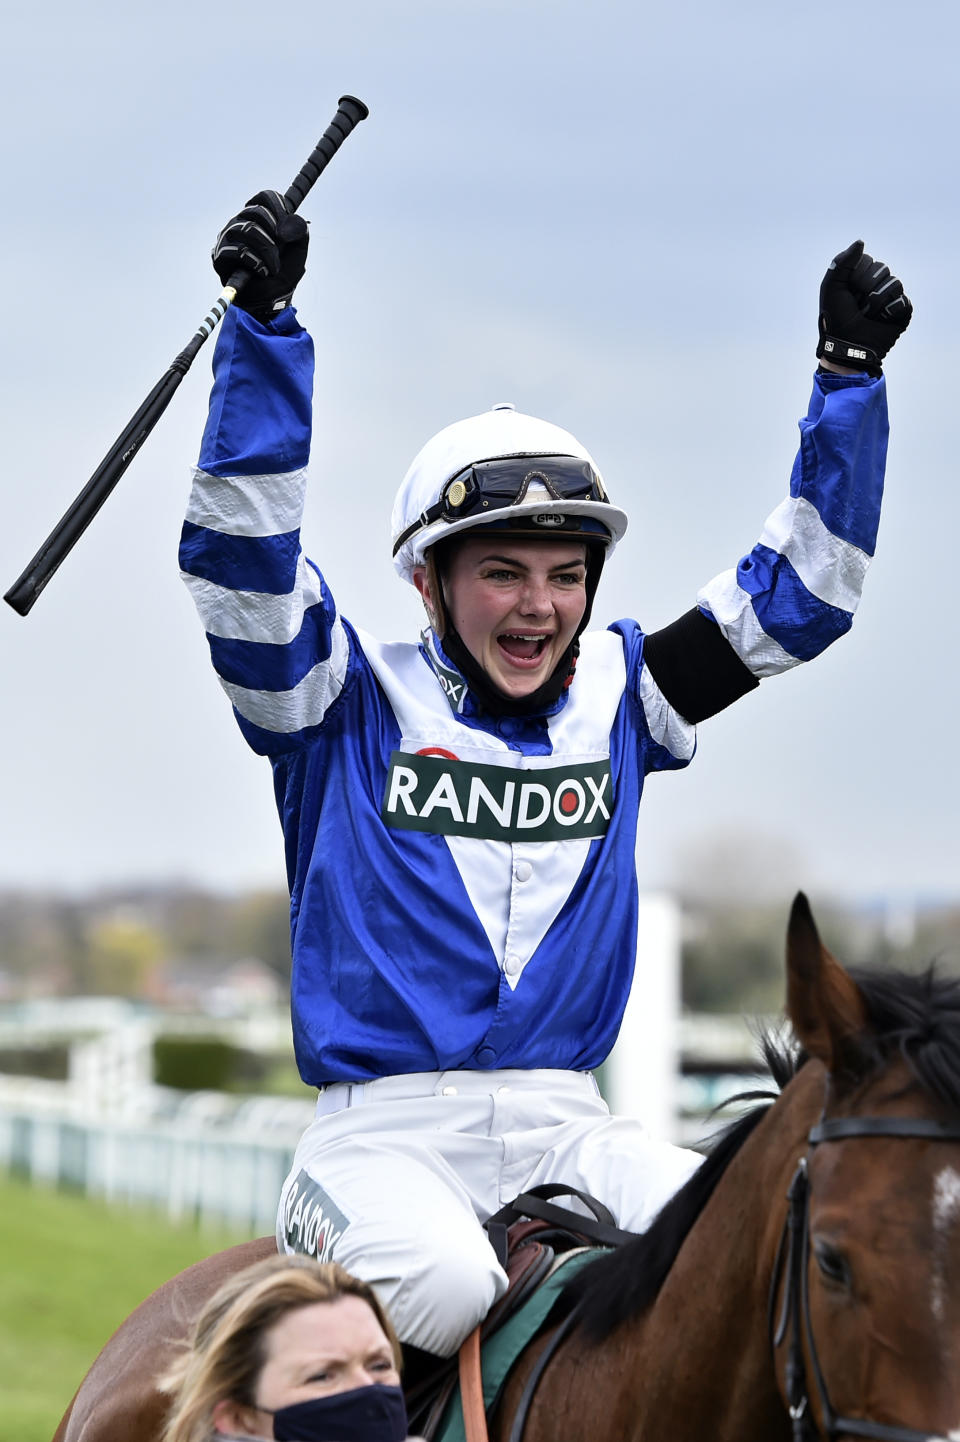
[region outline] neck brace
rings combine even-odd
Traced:
[[[551,675],[531,694],[521,697],[509,696],[495,684],[469,651],[454,627],[448,623],[442,637],[443,650],[464,677],[476,704],[486,713],[495,717],[510,715],[526,716],[546,710],[555,703],[573,678],[579,647],[576,639],[568,646]]]

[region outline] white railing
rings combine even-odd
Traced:
[[[251,1235],[273,1232],[278,1197],[300,1135],[313,1116],[313,1104],[308,1092],[303,1099],[259,1097],[235,1098],[219,1093],[177,1093],[150,1085],[127,1097],[120,1115],[91,1114],[82,1107],[82,1094],[68,1084],[0,1077],[0,1169],[40,1183],[71,1188],[115,1203],[148,1205],[162,1209],[172,1220],[194,1219],[203,1224],[228,1224]]]
[[[306,1087],[301,1098],[239,1097],[217,1092],[182,1093],[152,1084],[153,1040],[158,1033],[225,1035],[237,1045],[274,1051],[289,1043],[289,1016],[268,1010],[253,1018],[159,1017],[118,999],[87,999],[28,1005],[0,1010],[0,1038],[9,1045],[56,1040],[69,1042],[68,1081],[57,1083],[0,1075],[0,1171],[17,1172],[37,1182],[71,1187],[116,1203],[149,1204],[163,1209],[171,1218],[227,1223],[253,1234],[273,1231],[277,1201],[298,1139],[313,1117],[313,1095]],[[756,1049],[748,1027],[740,1018],[681,1018],[679,1002],[679,915],[670,898],[641,897],[641,967],[619,1041],[603,1071],[604,1091],[614,1110],[640,1116],[658,1134],[687,1144],[703,1134],[702,1113],[743,1086],[725,1071],[742,1067]],[[683,1076],[680,1058],[697,1058],[707,1075]]]

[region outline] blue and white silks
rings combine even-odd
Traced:
[[[232,308],[218,335],[210,411],[182,537],[181,566],[208,636],[212,659],[247,742],[272,762],[291,893],[293,1035],[301,1074],[310,1085],[452,1068],[595,1068],[616,1039],[634,969],[637,913],[634,853],[638,807],[646,773],[688,765],[695,748],[695,729],[668,703],[643,660],[643,631],[630,620],[584,637],[574,684],[543,716],[494,719],[478,714],[469,697],[456,713],[435,669],[446,660],[435,644],[380,643],[342,619],[321,574],[301,551],[299,533],[310,439],[313,347],[290,308],[267,328]],[[702,589],[697,601],[755,677],[768,677],[816,655],[849,628],[877,534],[887,439],[884,380],[817,375],[787,498],[773,513],[749,556]]]

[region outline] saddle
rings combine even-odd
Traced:
[[[464,1345],[458,1357],[440,1359],[405,1346],[406,1403],[411,1432],[431,1442],[442,1437],[445,1442],[464,1436],[464,1418],[480,1419],[466,1426],[468,1436],[476,1431],[491,1403],[484,1403],[480,1363],[481,1348],[524,1308],[558,1265],[558,1258],[621,1245],[634,1235],[617,1228],[608,1209],[593,1197],[567,1185],[553,1184],[530,1188],[500,1210],[484,1224],[494,1250],[508,1277],[508,1289]],[[529,1329],[519,1328],[504,1370],[540,1328],[554,1300],[552,1296],[544,1309],[531,1309]],[[552,1197],[575,1196],[590,1212],[589,1217],[555,1204]],[[459,1381],[462,1409],[453,1406]]]

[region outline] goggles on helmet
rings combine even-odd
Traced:
[[[589,462],[577,457],[558,455],[527,455],[493,459],[471,464],[446,481],[438,501],[422,513],[415,522],[400,534],[393,546],[394,557],[411,535],[440,519],[452,522],[475,516],[485,518],[493,511],[519,504],[525,500],[531,484],[544,488],[552,501],[587,500],[609,504],[600,476]]]

